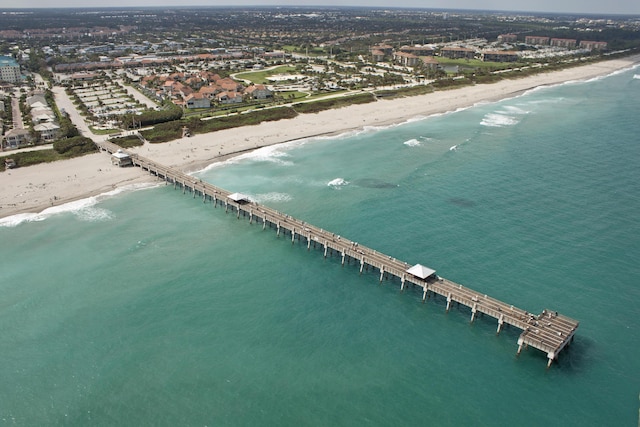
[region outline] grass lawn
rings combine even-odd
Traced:
[[[307,54],[311,57],[318,56],[326,56],[327,52],[322,48],[318,47],[314,47],[307,49],[302,48],[299,46],[285,45],[281,47],[283,51],[291,53],[295,53],[294,52]]]
[[[284,91],[278,93],[285,101],[302,99],[307,97],[308,93],[301,92],[297,91]]]
[[[237,74],[235,78],[239,79],[251,80],[254,84],[267,84],[268,82],[267,77],[278,74],[285,74],[295,72],[297,72],[296,68],[291,66],[281,66],[274,69],[266,70],[254,71],[243,73]]]
[[[492,70],[512,68],[516,67],[520,67],[526,65],[525,63],[517,62],[487,62],[475,59],[472,60],[468,59],[453,59],[438,57],[437,59],[440,64],[444,66],[449,65],[457,65],[461,67],[479,69],[488,69]]]

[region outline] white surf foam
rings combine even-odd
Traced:
[[[101,201],[125,192],[135,191],[157,187],[161,184],[147,183],[134,184],[115,189],[98,195],[66,203],[48,208],[39,213],[29,213],[19,214],[0,219],[0,227],[14,227],[25,222],[32,222],[43,221],[52,216],[64,213],[72,213],[81,221],[93,222],[111,220],[114,216],[112,212],[104,208],[96,207]]]
[[[344,186],[349,184],[350,183],[342,178],[337,178],[335,179],[334,179],[328,183],[327,182],[327,186],[337,189],[339,189]]]
[[[79,210],[73,213],[81,220],[88,222],[95,222],[106,221],[114,218],[114,213],[106,209],[91,206],[84,209]]]
[[[589,83],[605,79],[609,77],[624,73],[639,67],[640,65],[636,64],[629,67],[613,71],[607,74],[602,75],[583,79],[579,80],[570,80],[562,82],[551,84],[545,85],[541,85],[530,89],[524,92],[523,95],[539,91],[566,85],[573,85],[578,84]]]
[[[514,125],[518,123],[518,121],[515,117],[507,115],[496,113],[489,113],[481,120],[480,124],[484,126],[493,127],[501,127],[510,126]]]
[[[252,162],[269,162],[278,164],[284,166],[291,166],[295,164],[291,161],[285,159],[290,156],[286,151],[293,147],[304,145],[309,140],[305,139],[299,139],[301,140],[289,141],[284,143],[258,148],[252,151],[234,156],[222,162],[215,162],[194,173],[196,175],[210,170],[228,165],[232,165],[247,161]]]
[[[3,218],[0,218],[0,227],[14,227],[24,222],[28,222],[41,221],[45,219],[44,217],[38,217],[39,214],[27,213],[22,214],[18,214]]]
[[[421,142],[419,140],[415,139],[412,139],[405,141],[403,144],[410,147],[420,146],[421,144]]]
[[[278,164],[284,166],[292,166],[293,162],[285,159],[290,155],[284,151],[282,146],[270,146],[266,147],[260,148],[252,152],[241,155],[235,158],[238,160],[249,160],[255,162],[269,162]]]
[[[39,213],[28,213],[11,216],[6,218],[0,219],[0,226],[13,227],[25,222],[32,222],[43,221],[52,216],[63,213],[74,213],[81,219],[90,217],[92,214],[87,214],[86,216],[78,215],[78,212],[91,209],[94,205],[98,203],[97,197],[91,197],[66,203],[61,205],[48,208]]]

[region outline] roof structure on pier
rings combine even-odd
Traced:
[[[111,157],[112,159],[112,163],[121,167],[127,166],[131,166],[133,164],[130,155],[120,149],[119,148],[116,152],[112,153]]]
[[[129,154],[124,152],[120,149],[117,150],[117,151],[112,154],[112,156],[118,159],[125,159],[130,157],[130,155]]]
[[[237,193],[233,193],[228,196],[229,198],[230,199],[238,203],[246,202],[250,202],[250,200],[249,196],[239,193],[235,192]]]
[[[415,276],[418,277],[423,280],[432,275],[436,272],[435,270],[431,269],[420,264],[417,264],[407,270],[406,271],[406,272]]]

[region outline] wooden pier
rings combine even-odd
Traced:
[[[323,251],[324,257],[334,253],[340,255],[342,264],[353,259],[359,266],[360,273],[366,268],[372,267],[380,272],[379,280],[382,281],[385,277],[396,276],[400,281],[402,291],[409,283],[422,288],[422,302],[432,295],[439,295],[446,298],[446,309],[448,312],[453,302],[463,305],[471,309],[471,323],[480,312],[497,320],[497,334],[507,324],[522,330],[517,342],[518,346],[517,354],[529,346],[546,353],[549,367],[561,351],[571,343],[580,322],[545,308],[538,316],[438,276],[434,272],[424,279],[408,272],[412,266],[407,263],[305,222],[250,200],[245,196],[222,189],[186,174],[176,169],[164,166],[136,154],[129,153],[133,164],[164,180],[179,189],[214,205],[224,207],[225,212],[235,212],[236,216],[248,217],[249,223],[255,222],[262,225],[263,229],[268,226],[276,229],[277,235],[290,234],[292,243],[297,239],[306,242],[307,249],[319,246]],[[115,153],[122,148],[112,143],[106,141],[98,143],[100,148],[111,153]]]

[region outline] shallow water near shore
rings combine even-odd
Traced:
[[[636,69],[604,78],[536,90],[519,97],[384,129],[369,129],[344,137],[305,141],[259,150],[197,174],[217,186],[249,194],[253,199],[407,262],[426,264],[442,276],[537,314],[547,307],[581,321],[575,341],[547,371],[545,355],[531,348],[516,357],[518,330],[508,327],[497,336],[495,320],[482,316],[469,325],[470,310],[456,307],[446,314],[442,298],[432,298],[423,305],[418,290],[401,291],[398,281],[378,282],[378,272],[359,274],[357,268],[290,240],[167,186],[118,194],[67,211],[0,229],[0,294],[0,356],[0,421],[9,425],[509,425],[635,425],[638,421],[640,260],[640,140],[640,81]]]

